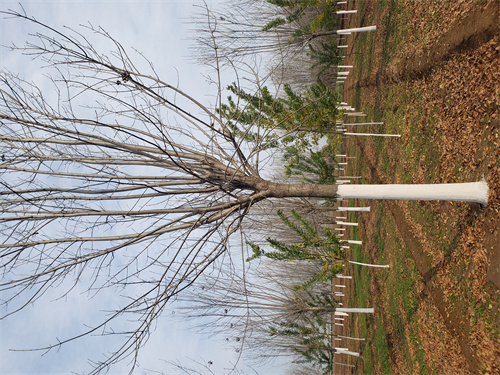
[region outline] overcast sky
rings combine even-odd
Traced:
[[[208,86],[203,75],[212,73],[189,61],[192,34],[188,33],[191,26],[183,22],[193,13],[193,4],[202,5],[201,1],[182,0],[130,1],[62,1],[34,0],[21,2],[27,14],[43,22],[56,27],[69,26],[76,29],[79,24],[90,23],[95,26],[101,26],[127,48],[134,47],[154,63],[155,68],[164,81],[176,84],[202,102],[213,101],[216,87]],[[99,354],[115,342],[113,338],[89,338],[63,346],[59,351],[54,350],[42,357],[40,352],[13,352],[8,349],[22,349],[53,343],[55,338],[62,339],[82,330],[84,324],[96,311],[114,307],[112,302],[120,300],[118,296],[105,296],[94,299],[89,307],[87,294],[77,288],[65,299],[49,302],[51,298],[1,322],[0,374],[67,374],[73,371],[88,372],[87,358],[100,359]],[[237,357],[234,348],[225,342],[224,338],[205,338],[187,330],[190,324],[170,319],[176,311],[168,311],[159,320],[157,329],[142,352],[139,361],[141,365],[139,374],[146,370],[171,372],[164,361],[177,361],[191,365],[190,359],[203,363],[212,362],[211,368],[215,374],[225,374]],[[22,44],[30,30],[28,23],[18,20],[6,19],[2,16],[0,21],[1,29],[1,45],[8,45],[12,41]],[[26,61],[2,48],[0,53],[1,67],[18,73],[29,81],[41,79],[41,72],[30,69]],[[259,374],[281,374],[286,372],[283,367],[264,366],[255,368]],[[1,10],[21,10],[19,2],[1,1]],[[125,362],[112,369],[111,373],[124,373],[127,368]],[[206,0],[208,6],[216,6],[222,1]],[[239,367],[247,373],[255,373],[243,364]],[[54,292],[54,299],[60,296]]]

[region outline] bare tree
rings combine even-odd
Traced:
[[[336,41],[338,36],[335,30],[308,32],[297,35],[297,31],[313,21],[320,14],[320,10],[313,6],[304,11],[303,16],[291,22],[267,29],[264,27],[278,17],[287,18],[292,10],[287,7],[278,7],[265,0],[238,0],[229,2],[226,6],[212,9],[207,6],[200,6],[190,22],[195,25],[193,33],[197,42],[196,48],[193,52],[200,62],[215,65],[221,60],[225,63],[232,65],[236,63],[253,63],[257,59],[262,59],[266,61],[265,68],[269,70],[274,80],[278,85],[285,81],[299,89],[315,80],[320,70],[304,68],[310,66],[309,48],[311,44],[316,45],[317,40],[326,38]],[[214,54],[214,37],[216,40],[217,54]]]
[[[58,287],[65,279],[76,283],[91,279],[89,288],[97,293],[102,290],[140,286],[141,292],[128,295],[128,302],[113,311],[106,319],[74,337],[67,338],[40,349],[49,350],[82,336],[93,334],[120,333],[124,339],[122,345],[114,349],[95,365],[94,374],[131,355],[134,369],[138,351],[148,338],[154,323],[169,301],[187,288],[205,271],[228,251],[231,235],[240,230],[242,221],[253,205],[266,199],[290,197],[311,197],[334,198],[341,189],[348,195],[343,186],[278,183],[261,178],[260,144],[246,144],[235,136],[217,113],[177,87],[161,80],[151,65],[150,72],[140,71],[121,44],[101,29],[87,27],[86,32],[111,43],[114,49],[107,55],[97,50],[83,34],[70,29],[63,33],[23,14],[10,11],[3,14],[38,25],[41,30],[23,48],[12,47],[44,62],[54,75],[47,76],[50,88],[25,81],[17,73],[2,72],[0,76],[0,206],[0,252],[2,275],[0,288],[11,295],[4,303],[8,309],[5,318],[42,298],[47,290]],[[135,328],[113,333],[108,328],[115,319],[132,320]]]
[[[96,364],[95,373],[130,355],[136,361],[138,351],[148,337],[153,323],[171,299],[187,287],[228,249],[230,235],[240,229],[242,219],[254,204],[271,197],[335,195],[335,186],[316,187],[275,183],[261,178],[259,172],[259,145],[245,145],[235,137],[216,113],[179,89],[161,80],[152,67],[150,73],[140,72],[123,47],[103,30],[89,27],[86,31],[110,41],[115,49],[108,55],[102,55],[82,34],[71,30],[65,34],[20,13],[7,11],[6,15],[37,24],[43,30],[19,50],[41,60],[53,69],[55,75],[48,78],[52,86],[45,90],[11,72],[2,72],[0,93],[1,215],[0,219],[2,272],[1,288],[13,294],[4,303],[9,309],[7,316],[14,314],[43,296],[48,289],[57,287],[64,280],[93,280],[90,288],[98,290],[141,284],[141,294],[130,296],[130,300],[97,325],[81,333],[78,337],[103,331],[109,333],[108,327],[114,319],[133,316],[137,326],[128,332],[117,332],[126,337],[124,344]],[[48,350],[76,338],[71,337],[39,349]],[[58,94],[55,101],[50,101],[47,89]]]
[[[224,269],[216,275],[210,276],[204,275],[196,284],[180,297],[182,305],[182,320],[203,317],[205,323],[196,327],[199,332],[210,335],[218,333],[223,334],[247,352],[247,356],[257,359],[263,356],[270,360],[279,355],[284,346],[290,347],[290,343],[285,338],[283,346],[279,345],[283,336],[270,336],[270,326],[278,326],[282,321],[301,322],[309,321],[313,314],[328,315],[335,311],[336,302],[326,294],[294,290],[294,286],[303,282],[305,278],[310,277],[308,273],[316,271],[314,264],[307,264],[310,262],[282,263],[266,262],[264,266],[248,271],[245,278],[240,275],[229,273]],[[211,324],[206,324],[208,318]]]

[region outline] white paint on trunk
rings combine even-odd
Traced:
[[[357,13],[357,10],[339,10],[341,11],[337,11],[336,14],[353,14]]]
[[[371,32],[376,31],[376,26],[365,26],[367,27],[353,28],[349,29],[345,29],[337,30],[337,34],[342,35],[344,35],[359,32]]]
[[[373,314],[374,312],[374,308],[347,308],[341,307],[343,308],[336,308],[336,311],[340,312],[351,313],[369,313]]]
[[[335,352],[335,354],[344,354],[353,356],[358,357],[361,355],[357,352],[354,352],[346,350],[338,350],[338,348]]]
[[[346,222],[338,221],[340,222],[335,223],[339,225],[352,226],[358,226],[358,223],[352,222]]]
[[[352,276],[345,276],[341,274],[337,274],[336,277],[337,278],[353,279],[352,278]]]
[[[352,126],[369,125],[382,125],[385,123],[381,122],[366,122],[364,123],[342,123],[342,125],[347,126]]]
[[[465,183],[435,184],[393,184],[371,185],[339,185],[337,191],[338,196],[345,198],[374,199],[424,200],[434,200],[457,201],[475,202],[486,206],[488,201],[489,189],[485,181]]]
[[[362,241],[358,240],[348,240],[346,241],[350,244],[355,244],[362,245]],[[357,184],[356,186],[358,186]]]
[[[338,207],[337,211],[346,211],[363,212],[369,212],[371,208],[369,206],[367,207]]]
[[[342,363],[334,362],[335,365],[340,365],[350,367],[355,367],[355,365],[346,364]]]
[[[349,263],[354,264],[366,266],[373,267],[385,268],[389,268],[391,266],[387,265],[379,265],[373,264],[363,263],[352,261],[348,261]]]
[[[360,136],[370,136],[389,137],[401,137],[401,135],[399,134],[387,134],[369,133],[356,133],[346,132],[343,134],[347,135]]]
[[[366,339],[364,338],[359,338],[344,336],[338,335],[338,337],[343,338],[350,339],[354,340],[363,341]]]

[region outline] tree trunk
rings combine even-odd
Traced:
[[[361,355],[357,352],[354,352],[346,350],[342,350],[336,349],[335,352],[335,354],[344,354],[358,357]]]
[[[358,133],[344,132],[345,135],[358,136],[370,136],[389,137],[401,137],[401,135],[397,134],[388,134],[370,133]]]
[[[428,200],[459,201],[474,202],[486,205],[488,200],[489,188],[485,181],[466,183],[432,184],[414,184],[348,185],[292,184],[273,183],[264,180],[251,177],[252,181],[246,180],[249,185],[253,185],[257,190],[261,190],[263,197],[272,197],[276,198],[293,197],[326,198],[347,198],[370,199],[411,200]]]
[[[369,212],[370,210],[370,206],[366,207],[339,207],[338,206],[337,211],[344,211],[361,212]]]
[[[367,122],[363,123],[342,123],[338,125],[347,126],[353,126],[370,125],[382,125],[385,123],[381,122]]]
[[[435,184],[413,184],[404,185],[400,184],[374,185],[340,185],[337,192],[340,197],[345,198],[380,199],[419,200],[434,200],[457,201],[475,202],[486,206],[489,192],[488,185],[484,180],[479,182],[465,183]]]
[[[364,341],[366,339],[364,338],[350,337],[348,336],[336,335],[336,337],[348,339],[360,341]]]
[[[376,26],[366,26],[368,27],[353,28],[349,29],[345,29],[337,30],[337,34],[342,35],[346,34],[348,35],[352,33],[359,32],[365,32],[372,31],[376,31]]]
[[[352,313],[374,313],[374,308],[338,308],[337,306],[336,310],[337,312]]]
[[[373,264],[363,263],[352,261],[348,261],[348,263],[360,265],[364,266],[375,267],[384,268],[388,268],[391,266],[387,265],[379,265]]]
[[[340,221],[336,222],[337,225],[354,226],[358,226],[358,223],[354,222],[347,222]]]
[[[334,362],[335,365],[340,365],[350,367],[355,367],[355,365],[347,364],[342,363]]]

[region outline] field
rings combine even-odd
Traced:
[[[350,272],[354,275],[349,301],[350,305],[360,307],[375,306],[374,316],[354,315],[349,323],[352,335],[368,338],[359,348],[361,358],[343,358],[343,363],[356,363],[356,368],[337,366],[334,373],[381,374],[500,374],[500,198],[500,130],[499,107],[500,90],[499,1],[373,1],[350,1],[349,9],[358,9],[358,15],[346,19],[345,27],[377,25],[376,33],[360,33],[351,35],[345,65],[355,65],[343,91],[344,101],[367,114],[366,120],[384,121],[385,125],[363,128],[362,132],[402,134],[400,139],[348,137],[347,154],[356,157],[347,174],[364,176],[360,183],[440,183],[477,181],[484,178],[490,186],[490,200],[486,208],[477,204],[459,203],[350,201],[350,205],[371,205],[372,213],[351,215],[351,221],[359,221],[359,228],[351,231],[350,238],[363,240],[363,246],[352,248],[352,260],[391,265],[391,270],[356,267]]]

